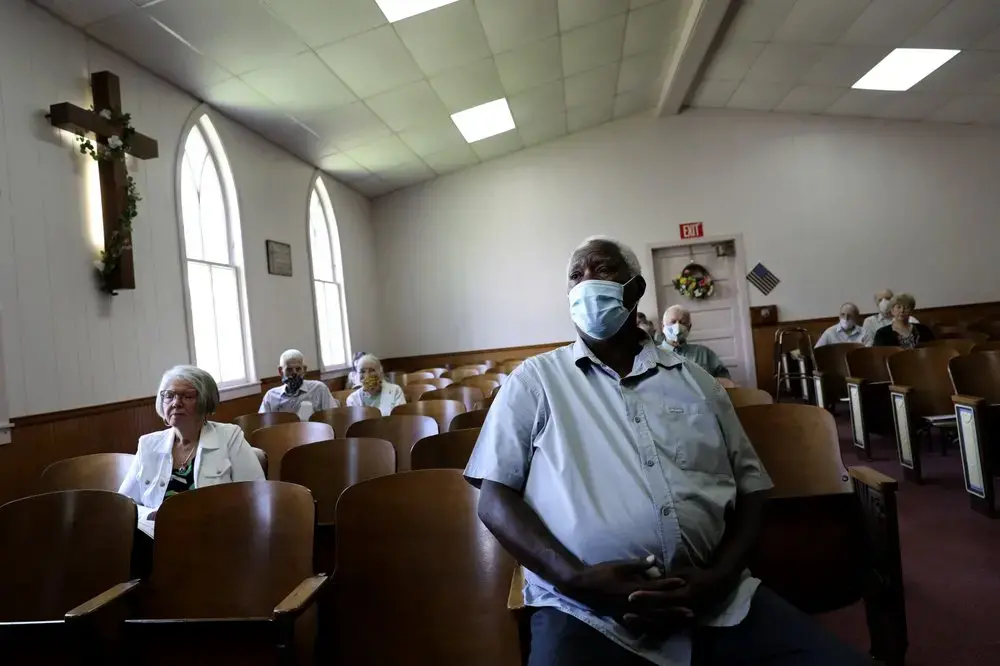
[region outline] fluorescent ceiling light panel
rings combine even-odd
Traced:
[[[455,113],[450,117],[468,143],[471,143],[512,130],[515,126],[506,98],[502,98]]]
[[[458,0],[376,0],[376,2],[389,22],[392,23],[451,4]]]
[[[902,48],[896,48],[851,87],[857,89],[888,91],[906,91],[950,60],[961,51],[957,50]]]

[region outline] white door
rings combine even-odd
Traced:
[[[718,256],[716,248],[720,243],[687,244],[653,249],[653,257],[658,313],[661,320],[663,312],[671,305],[680,304],[691,312],[692,328],[689,341],[704,345],[712,349],[726,365],[734,381],[741,386],[756,387],[756,379],[750,342],[749,307],[745,276],[736,268],[744,263],[737,261],[733,242],[728,242],[728,256]],[[708,270],[715,283],[715,294],[707,300],[694,300],[683,297],[673,287],[672,281],[691,261],[700,264]]]

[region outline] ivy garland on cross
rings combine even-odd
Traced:
[[[138,203],[142,200],[138,193],[134,178],[127,174],[126,197],[126,206],[118,218],[119,226],[110,235],[99,257],[94,263],[103,291],[114,295],[116,292],[108,286],[108,277],[117,267],[123,253],[131,248],[131,239],[132,223],[137,215]],[[111,135],[106,144],[95,143],[84,137],[78,137],[80,154],[89,155],[95,161],[118,161],[124,163],[132,138],[137,132],[131,124],[131,115],[126,113],[116,115],[109,109],[103,109],[97,115],[122,127],[121,136]]]

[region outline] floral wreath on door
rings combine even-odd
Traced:
[[[710,272],[700,264],[691,262],[673,280],[673,286],[680,295],[692,300],[704,300],[709,298],[715,293],[715,284]]]

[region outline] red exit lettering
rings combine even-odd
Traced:
[[[684,223],[679,225],[681,239],[690,239],[703,237],[704,234],[703,229],[703,222],[692,222],[690,223]]]

